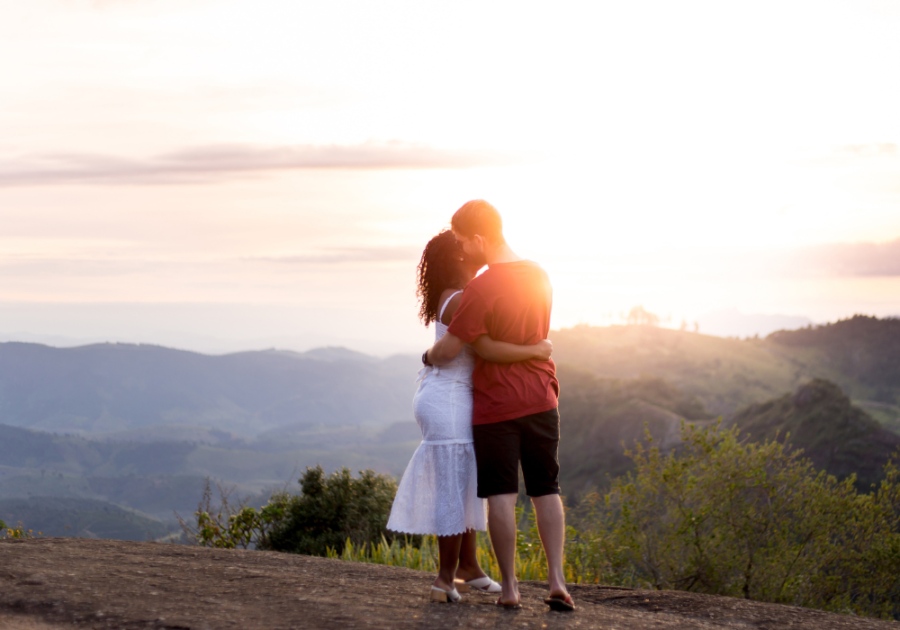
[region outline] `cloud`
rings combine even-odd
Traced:
[[[422,248],[400,247],[358,247],[356,248],[337,248],[296,255],[263,257],[264,256],[242,258],[246,262],[264,262],[299,266],[308,265],[369,262],[373,263],[382,262],[417,262],[421,255]]]
[[[17,160],[0,161],[0,187],[39,185],[86,184],[178,184],[201,183],[263,174],[269,172],[305,169],[409,169],[464,168],[511,162],[511,156],[496,153],[440,149],[428,146],[397,141],[370,142],[353,145],[299,145],[276,147],[244,145],[222,145],[195,147],[142,160],[111,156],[80,154],[60,154],[25,157]]]
[[[900,276],[900,239],[891,242],[879,243],[828,244],[801,249],[792,255],[792,263],[798,270],[816,275],[869,277]]]
[[[896,156],[900,155],[900,148],[897,144],[891,143],[877,143],[873,144],[851,144],[838,147],[835,151],[838,155],[857,157],[884,156]]]
[[[900,145],[893,143],[870,143],[868,144],[850,144],[834,147],[830,152],[819,154],[798,160],[798,164],[815,169],[826,169],[818,174],[827,178],[832,185],[848,190],[853,194],[875,195],[892,199],[900,192]]]

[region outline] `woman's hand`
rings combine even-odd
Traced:
[[[552,342],[548,339],[544,339],[534,345],[535,355],[535,359],[546,361],[550,359],[552,352]]]

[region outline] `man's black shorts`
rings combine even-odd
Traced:
[[[560,493],[558,480],[559,474],[558,454],[559,434],[559,414],[556,408],[551,410],[529,415],[521,418],[473,426],[474,446],[477,464],[478,496],[482,498],[502,494],[518,493],[518,465],[521,460],[527,496],[534,497]]]

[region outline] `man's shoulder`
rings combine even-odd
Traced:
[[[529,259],[523,259],[513,262],[497,264],[488,267],[488,269],[474,279],[473,282],[482,279],[498,278],[507,274],[528,273],[536,273],[546,275],[546,273],[539,263]]]
[[[549,276],[545,270],[535,261],[525,259],[514,263],[509,263],[497,269],[496,275],[492,277],[493,281],[501,283],[517,282],[523,282],[530,283],[536,280],[547,282],[549,281]]]
[[[527,264],[526,267],[530,272],[541,276],[545,278],[549,278],[549,276],[545,269],[538,263],[534,261],[530,260],[522,261]]]
[[[498,280],[496,270],[492,270],[490,267],[474,278],[466,285],[464,293],[482,294]]]
[[[474,293],[485,295],[495,292],[499,287],[507,287],[511,288],[526,278],[533,279],[538,276],[542,281],[549,281],[549,277],[546,271],[536,262],[529,260],[523,260],[512,263],[504,263],[490,267],[468,283],[466,290],[472,289]],[[526,280],[530,282],[534,280]]]

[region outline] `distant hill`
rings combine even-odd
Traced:
[[[571,365],[590,370],[599,376],[613,378],[632,378],[649,375],[664,379],[684,391],[697,397],[711,413],[728,415],[748,405],[780,396],[815,378],[824,378],[837,384],[855,401],[881,404],[879,420],[892,421],[900,416],[900,320],[859,316],[833,324],[774,333],[765,339],[738,340],[647,326],[576,327],[551,332],[557,365]]]
[[[402,356],[379,359],[341,348],[323,348],[304,353],[265,351],[212,356],[146,345],[105,344],[63,349],[32,344],[0,343],[0,423],[49,431],[105,435],[109,440],[190,441],[239,447],[230,440],[289,431],[307,432],[317,426],[377,426],[412,420],[411,407],[418,357]],[[857,316],[834,324],[774,333],[765,339],[737,340],[647,326],[576,327],[551,332],[556,364],[579,367],[606,378],[634,378],[645,375],[661,378],[698,399],[713,414],[730,414],[747,405],[780,396],[817,377],[837,383],[854,401],[881,406],[869,409],[881,421],[900,419],[900,320]],[[187,424],[201,429],[174,429]]]
[[[195,511],[203,491],[205,478],[198,476],[181,475],[142,477],[131,476],[111,477],[89,477],[44,471],[44,475],[30,470],[17,475],[0,478],[0,499],[28,499],[34,497],[47,497],[71,499],[93,499],[140,511],[147,515],[165,522],[175,521],[173,511],[188,515]]]
[[[98,441],[76,436],[58,435],[0,424],[0,498],[47,496],[107,500],[171,521],[173,510],[189,513],[196,508],[205,476],[236,486],[242,495],[254,494],[295,482],[306,466],[322,465],[328,472],[344,465],[354,470],[369,468],[399,477],[421,439],[416,423],[409,422],[380,427],[314,427],[303,430],[284,428],[277,433],[224,445],[181,442],[120,442]]]
[[[779,438],[783,441],[788,434],[790,443],[803,449],[805,456],[810,458],[816,467],[842,479],[856,472],[859,489],[867,492],[871,485],[881,479],[883,465],[893,457],[896,461],[900,452],[900,436],[884,428],[861,409],[852,405],[850,400],[837,385],[822,379],[816,379],[798,388],[796,392],[763,403],[755,404],[737,413],[728,420],[728,425],[737,425],[745,435],[754,441]]]
[[[58,436],[0,424],[0,462],[4,467],[15,468],[52,469],[56,471],[92,475],[155,475],[184,470],[187,465],[186,460],[198,447],[187,442],[173,443],[103,443],[72,436]]]
[[[647,446],[645,431],[649,431],[654,445],[666,453],[681,447],[679,432],[683,421],[698,425],[709,425],[716,421],[693,396],[686,394],[664,380],[647,376],[636,379],[605,379],[585,371],[562,366],[559,375],[569,386],[560,402],[563,438],[560,445],[561,484],[566,495],[574,499],[592,489],[605,489],[608,480],[632,470],[632,462],[623,452],[640,442]],[[900,435],[886,428],[849,400],[837,385],[822,379],[815,379],[797,388],[796,392],[751,405],[724,419],[724,427],[737,425],[744,436],[753,441],[789,438],[790,444],[802,450],[817,468],[842,479],[856,473],[858,489],[866,491],[883,477],[883,466],[889,459],[900,460]]]
[[[252,436],[264,431],[293,424],[360,425],[383,425],[412,420],[411,404],[419,358],[399,356],[381,360],[343,349],[327,348],[304,353],[264,351],[211,356],[148,345],[102,344],[73,348],[54,348],[37,344],[0,343],[0,423],[57,432],[108,432],[167,424],[187,423]]]
[[[604,489],[609,480],[632,469],[632,462],[624,453],[625,449],[633,447],[636,442],[644,442],[646,428],[654,438],[654,444],[665,450],[670,450],[680,444],[679,431],[683,419],[703,423],[713,422],[713,417],[696,397],[687,394],[660,378],[616,379],[601,378],[588,371],[564,365],[559,367],[559,377],[564,386],[560,401],[561,428],[562,436],[559,453],[563,493],[573,499],[592,489]]]
[[[106,502],[96,500],[49,497],[35,497],[28,499],[0,499],[0,519],[12,527],[21,522],[36,535],[40,532],[44,536],[59,537],[108,538],[135,541],[145,541],[162,537],[170,533],[170,529],[158,521]]]
[[[550,333],[554,348],[553,357],[558,365],[570,365],[589,370],[601,377],[614,378],[636,378],[644,374],[664,379],[680,389],[697,397],[712,414],[729,414],[746,405],[768,399],[794,389],[806,380],[818,376],[834,378],[837,370],[829,369],[822,375],[819,362],[772,344],[758,340],[738,340],[648,326],[621,326],[599,327],[577,326]],[[567,385],[562,381],[563,397]]]
[[[868,397],[877,402],[900,405],[900,318],[881,319],[859,315],[852,318],[829,324],[795,330],[774,332],[767,339],[785,348],[818,350],[827,364],[836,368],[845,379],[854,379],[870,390]]]

